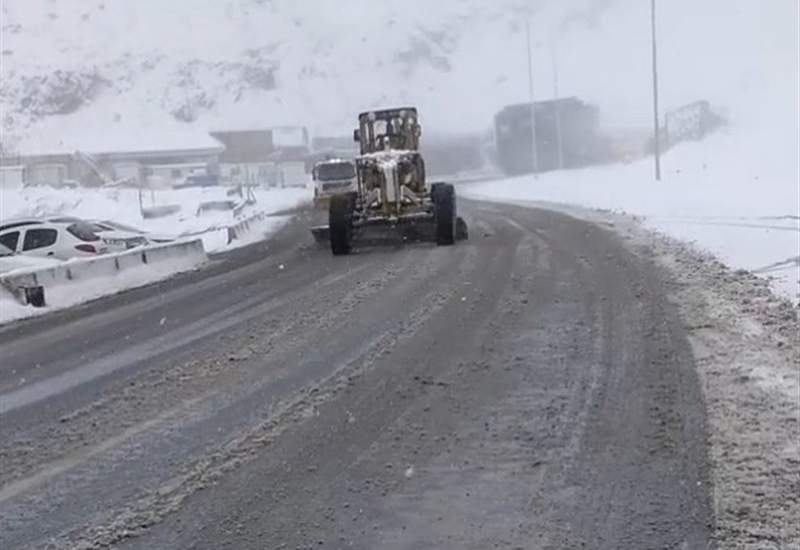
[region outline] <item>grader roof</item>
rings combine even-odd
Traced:
[[[373,117],[377,120],[387,120],[399,117],[413,116],[413,117],[418,118],[417,108],[413,107],[401,107],[397,108],[366,111],[359,114],[359,121]]]

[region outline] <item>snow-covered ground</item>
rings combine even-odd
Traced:
[[[75,216],[87,219],[111,220],[134,226],[150,232],[180,237],[180,240],[201,239],[205,252],[221,252],[265,239],[284,225],[290,216],[274,214],[300,206],[311,199],[311,190],[302,188],[288,188],[256,191],[257,203],[249,206],[236,218],[231,211],[210,212],[197,216],[200,203],[228,198],[223,189],[191,189],[152,191],[141,198],[145,206],[180,205],[180,211],[168,217],[155,219],[142,219],[138,191],[130,189],[72,189],[30,188],[16,191],[0,190],[0,220],[23,217],[61,215]],[[201,258],[196,255],[181,256],[147,264],[135,263],[121,270],[91,270],[68,285],[45,285],[47,307],[37,308],[22,305],[4,288],[0,286],[0,323],[42,314],[166,279],[178,273],[198,268],[205,259],[205,253]],[[257,213],[267,214],[248,224],[248,231],[230,243],[228,237],[228,228],[242,221],[255,218]],[[75,260],[62,264],[78,271],[84,270],[85,260]]]
[[[235,199],[239,197],[228,197],[224,188],[189,189],[145,191],[141,198],[143,207],[178,205],[181,209],[174,214],[163,218],[145,219],[141,215],[139,191],[132,189],[56,189],[42,187],[16,190],[0,190],[0,220],[20,217],[66,215],[88,219],[111,220],[133,226],[149,232],[174,236],[195,236],[202,238],[207,252],[220,252],[229,248],[242,245],[242,240],[228,244],[226,228],[257,212],[269,214],[291,209],[311,200],[311,190],[304,188],[265,189],[256,191],[256,204],[247,206],[238,218],[230,211],[209,211],[198,214],[200,203]],[[263,237],[280,227],[285,217],[268,217],[260,223],[258,229]]]
[[[680,241],[648,230],[627,216],[570,206],[557,208],[562,212],[610,228],[629,244],[662,267],[667,297],[681,313],[693,351],[695,370],[702,388],[707,414],[706,426],[713,484],[714,540],[719,549],[763,550],[767,548],[795,549],[800,539],[800,505],[795,484],[800,468],[797,459],[800,443],[800,328],[799,310],[770,291],[767,281],[751,273],[731,269],[710,255]]]
[[[56,268],[58,274],[48,278],[48,282],[40,282],[45,288],[46,306],[37,308],[29,305],[22,305],[5,286],[0,286],[0,323],[40,315],[67,308],[99,298],[161,281],[177,274],[199,268],[206,262],[207,258],[204,252],[198,247],[192,247],[191,250],[158,254],[157,250],[149,250],[150,261],[146,264],[139,259],[139,251],[129,251],[115,257],[122,267],[117,270],[111,257],[83,258],[66,261]],[[12,277],[34,270],[22,269],[4,273],[2,277]],[[155,247],[161,251],[174,249],[176,245],[166,244]],[[61,275],[63,269],[70,269],[70,280]]]
[[[703,144],[685,144],[668,153],[663,160],[664,175],[661,182],[654,181],[652,161],[552,173],[466,185],[460,188],[460,193],[473,198],[514,203],[537,202],[564,203],[630,214],[643,218],[645,226],[673,237],[693,243],[699,248],[712,253],[733,268],[749,270],[771,278],[774,290],[796,302],[800,296],[800,190],[789,172],[784,179],[744,168],[736,160],[737,143],[729,134],[715,135]]]

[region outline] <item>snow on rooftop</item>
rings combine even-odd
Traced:
[[[306,129],[302,127],[280,126],[271,129],[273,138],[273,142],[276,146],[291,147],[300,147],[308,145],[308,134]]]
[[[21,156],[71,154],[77,151],[95,154],[114,153],[152,153],[168,151],[209,151],[220,152],[224,151],[224,146],[206,132],[190,128],[183,129],[143,128],[121,126],[112,128],[106,132],[64,133],[51,134],[38,132],[22,140],[16,150]]]

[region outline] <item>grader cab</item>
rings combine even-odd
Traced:
[[[421,133],[417,110],[410,107],[367,112],[359,114],[359,126],[354,132],[354,140],[360,144],[360,155],[367,155],[383,151],[393,150],[418,151]]]

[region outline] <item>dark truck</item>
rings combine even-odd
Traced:
[[[507,106],[497,113],[494,120],[494,144],[496,164],[507,175],[516,175],[533,172],[534,168],[532,140],[532,108],[535,112],[536,134],[537,172],[580,167],[601,162],[607,157],[604,153],[605,141],[598,131],[598,108],[572,97],[529,103],[524,103]]]

